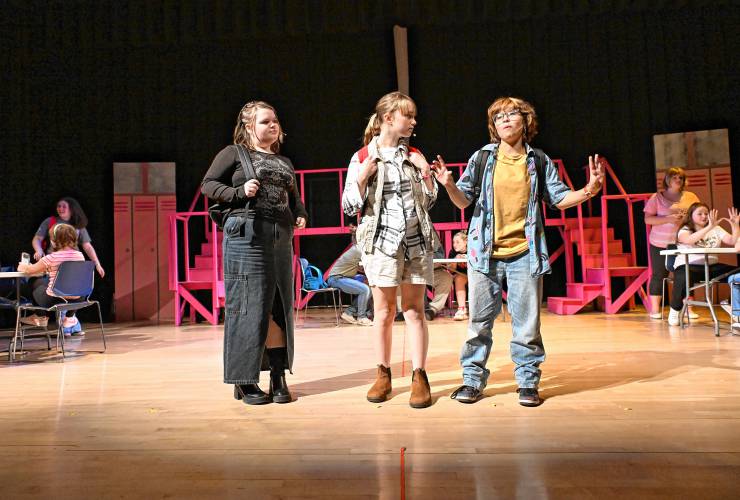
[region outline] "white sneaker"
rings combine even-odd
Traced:
[[[661,319],[662,317],[662,316],[661,312],[654,312],[649,314],[649,318],[654,319]]]
[[[454,316],[453,315],[453,320],[457,321],[461,321],[469,319],[468,318],[468,314],[466,309],[462,308],[458,308],[458,309]]]
[[[699,317],[701,316],[693,311],[694,310],[689,309],[688,316],[688,318],[692,320],[701,318]]]
[[[345,311],[341,314],[340,318],[347,323],[352,324],[356,324],[357,320],[350,314]]]
[[[680,324],[680,311],[675,310],[671,308],[668,317],[668,324],[671,326],[679,326]]]
[[[364,317],[357,320],[356,323],[357,324],[361,326],[371,326],[373,325],[373,321],[366,317]]]

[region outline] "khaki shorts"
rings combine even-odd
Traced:
[[[362,254],[362,264],[370,286],[389,287],[398,286],[402,283],[433,285],[433,255],[429,253],[420,255],[409,260],[405,260],[402,252],[398,252],[396,257],[390,257],[374,248],[372,254]]]

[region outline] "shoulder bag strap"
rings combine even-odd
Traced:
[[[246,181],[257,178],[256,172],[253,166],[249,152],[245,146],[241,144],[235,144],[239,155],[240,162],[244,171]],[[254,197],[247,199],[247,209],[251,205],[251,201]]]

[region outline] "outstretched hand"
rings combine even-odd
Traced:
[[[451,171],[446,168],[445,162],[441,156],[437,155],[436,159],[432,162],[431,169],[433,170],[435,177],[439,183],[446,187],[450,186],[454,182]]]

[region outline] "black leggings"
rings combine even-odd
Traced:
[[[681,310],[684,302],[686,286],[685,279],[685,270],[683,266],[680,266],[675,269],[674,276],[674,280],[670,303],[671,309],[677,310]],[[727,272],[731,271],[736,268],[730,265],[717,263],[709,266],[709,277],[711,279]],[[689,272],[690,276],[689,278],[691,283],[695,283],[704,279],[704,265],[689,265]]]
[[[651,261],[651,273],[649,285],[649,295],[654,296],[662,296],[662,280],[669,275],[665,265],[665,256],[660,255],[660,251],[665,250],[665,248],[661,248],[650,244],[649,248]]]

